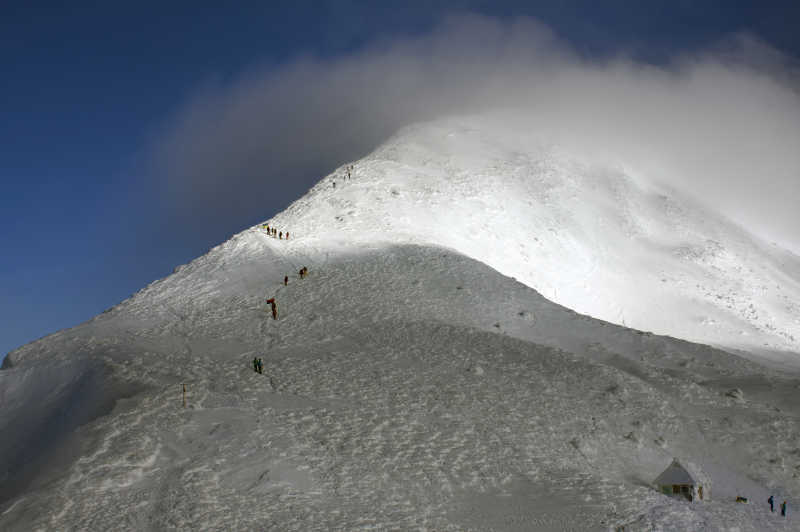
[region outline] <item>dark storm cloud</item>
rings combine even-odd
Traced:
[[[222,220],[239,220],[240,226],[271,215],[339,164],[364,155],[405,124],[451,114],[477,113],[498,108],[513,109],[517,125],[594,157],[627,164],[633,171],[682,186],[751,229],[800,249],[795,227],[800,227],[800,212],[793,203],[800,195],[800,110],[796,63],[768,46],[748,36],[732,36],[708,52],[676,58],[665,68],[641,64],[622,56],[601,63],[586,61],[544,26],[531,19],[496,19],[470,15],[447,18],[436,30],[423,36],[376,42],[351,55],[329,60],[303,56],[275,70],[254,70],[229,83],[209,84],[179,111],[154,144],[154,169],[164,188],[168,208],[179,219],[191,219],[194,224],[217,224]]]

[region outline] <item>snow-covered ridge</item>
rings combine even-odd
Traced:
[[[525,144],[465,119],[411,127],[356,164],[351,180],[340,168],[269,223],[292,238],[272,238],[259,226],[248,229],[91,321],[31,343],[10,354],[0,377],[0,435],[0,491],[0,530],[608,530],[792,530],[795,522],[770,513],[764,504],[736,505],[739,494],[764,502],[771,493],[796,508],[800,485],[798,379],[719,349],[609,324],[552,303],[548,297],[615,321],[685,337],[711,331],[725,344],[731,331],[746,330],[744,346],[796,349],[792,305],[797,293],[797,258],[765,247],[738,228],[678,196],[627,174],[587,163],[558,149]],[[667,497],[649,485],[674,457],[700,465],[714,478],[713,498],[702,506]],[[276,296],[280,318],[274,321],[264,302]],[[263,358],[264,373],[252,371],[254,357]],[[296,275],[302,265],[311,268],[307,279]]]
[[[726,347],[754,351],[773,358],[793,358],[800,346],[800,258],[761,241],[730,221],[674,190],[631,175],[621,163],[615,167],[593,162],[498,127],[495,122],[474,117],[443,120],[409,127],[354,165],[351,179],[347,179],[347,166],[335,170],[282,213],[267,221],[312,248],[330,252],[343,247],[387,243],[431,244],[450,248],[480,261],[532,287],[554,301],[582,313],[630,327]]]
[[[251,229],[94,320],[21,348],[19,363],[0,373],[0,432],[14,437],[0,440],[0,472],[5,472],[10,492],[0,493],[0,530],[58,530],[607,530],[622,524],[626,530],[792,530],[793,522],[770,514],[763,504],[739,505],[732,501],[741,494],[763,502],[772,492],[796,505],[798,492],[798,382],[724,351],[611,325],[557,306],[536,292],[468,257],[430,246],[375,246],[326,255],[303,240],[278,241]],[[700,465],[714,477],[713,501],[699,506],[666,497],[648,485],[676,455]],[[53,421],[77,415],[93,420],[82,427],[51,430]],[[310,277],[281,282],[299,261],[308,262]],[[273,320],[264,306],[264,296],[277,296],[281,319]],[[114,410],[95,419],[88,407],[114,399]],[[255,356],[264,358],[264,374],[251,370]]]

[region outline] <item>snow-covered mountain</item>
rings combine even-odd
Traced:
[[[674,190],[625,170],[624,161],[596,163],[505,126],[502,118],[481,116],[438,121],[409,127],[355,165],[352,181],[343,181],[344,169],[339,169],[274,220],[276,224],[319,241],[319,246],[381,241],[439,245],[463,253],[523,282],[559,304],[607,321],[705,343],[757,352],[771,359],[799,362],[794,354],[800,351],[800,258],[775,246],[766,244],[718,214]]]
[[[607,530],[792,530],[794,521],[769,512],[765,502],[771,492],[794,508],[800,501],[800,381],[796,374],[758,363],[767,354],[791,362],[797,324],[791,310],[798,284],[796,258],[762,245],[741,230],[673,193],[585,163],[555,148],[517,148],[510,139],[477,129],[473,118],[413,126],[355,165],[351,180],[340,168],[268,224],[290,234],[290,240],[272,238],[260,226],[248,229],[93,320],[10,352],[0,377],[0,530]],[[696,505],[661,495],[649,484],[675,457],[697,464],[712,478],[711,501]],[[745,358],[713,347],[614,325],[550,301],[573,302],[578,310],[633,325],[724,345],[769,347]],[[279,318],[274,321],[264,300],[276,297]],[[739,313],[740,296],[760,314]],[[264,359],[264,374],[252,371],[253,357]],[[729,304],[712,290],[731,289]],[[752,504],[735,504],[736,495],[748,496]],[[303,265],[310,269],[304,280],[296,274]]]

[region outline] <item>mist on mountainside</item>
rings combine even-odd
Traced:
[[[676,57],[666,65],[641,64],[621,54],[600,61],[584,59],[549,29],[530,18],[499,19],[472,15],[452,16],[429,34],[374,43],[347,56],[334,59],[301,56],[276,69],[254,69],[229,82],[210,82],[168,121],[152,143],[152,170],[165,196],[165,207],[173,220],[188,221],[200,232],[230,220],[240,228],[263,214],[264,204],[288,204],[330,168],[366,154],[404,125],[445,115],[479,113],[498,108],[512,110],[516,128],[597,159],[626,165],[634,174],[680,188],[767,239],[800,252],[795,228],[800,226],[800,215],[792,202],[800,193],[800,152],[800,101],[797,90],[797,66],[792,60],[747,34],[731,36],[708,51]]]
[[[568,308],[613,323],[731,349],[739,349],[761,361],[799,366],[800,334],[796,301],[800,296],[800,259],[762,240],[676,188],[651,182],[626,167],[543,141],[536,133],[527,131],[511,114],[498,112],[444,119],[407,126],[369,155],[331,173],[271,221],[279,227],[292,227],[292,235],[343,249],[385,242],[440,246],[457,251],[513,277]]]

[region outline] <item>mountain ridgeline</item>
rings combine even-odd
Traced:
[[[0,530],[617,530],[792,530],[792,518],[769,512],[767,497],[800,503],[800,380],[796,372],[800,278],[797,258],[768,245],[670,189],[630,178],[624,172],[582,162],[559,150],[481,128],[478,120],[465,117],[409,127],[367,157],[330,174],[284,212],[237,235],[94,319],[12,351],[0,375]],[[703,503],[667,496],[652,483],[675,459],[700,466],[710,480]],[[262,359],[263,371],[253,371],[253,358]]]

